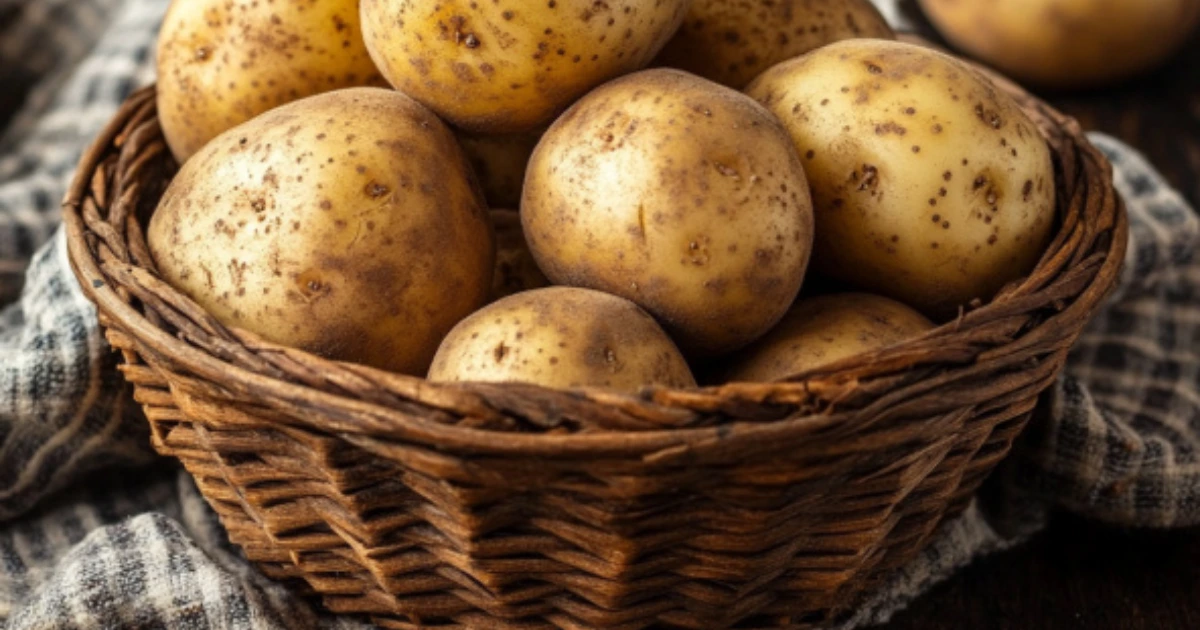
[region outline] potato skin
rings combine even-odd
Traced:
[[[460,143],[483,188],[484,194],[491,208],[515,208],[519,206],[526,168],[530,157],[544,129],[523,134],[477,134],[461,131],[456,132]]]
[[[273,342],[297,347],[329,358],[351,361],[413,375],[423,375],[443,335],[461,319],[484,303],[492,278],[494,258],[493,234],[483,200],[451,131],[423,106],[395,91],[372,88],[356,88],[313,96],[278,108],[220,135],[186,163],[168,188],[148,227],[148,243],[164,280],[191,297],[222,323],[250,330]]]
[[[779,122],[754,101],[730,89],[678,70],[654,69],[623,77],[593,91],[557,120],[543,138],[530,161],[521,211],[527,239],[540,268],[557,284],[591,288],[626,297],[653,314],[687,353],[697,356],[722,354],[747,344],[775,324],[799,292],[811,250],[813,223],[810,194],[799,158]]]
[[[909,44],[877,40],[853,40],[837,43],[776,66],[760,77],[746,90],[783,120],[801,153],[812,189],[817,222],[814,267],[822,273],[864,289],[898,299],[934,318],[948,317],[976,298],[987,301],[1005,284],[1029,272],[1043,254],[1055,219],[1055,179],[1049,149],[1037,128],[1011,98],[976,71],[949,56]]]
[[[390,84],[419,100],[456,126],[475,132],[502,133],[525,132],[550,123],[556,115],[597,84],[646,66],[679,26],[690,0],[604,0],[557,0],[524,3],[466,0],[361,0],[361,13],[366,45]]]
[[[442,342],[429,373],[430,381],[523,382],[555,388],[602,387],[633,392],[650,385],[680,388],[695,387],[695,381],[680,351],[652,317],[628,300],[591,290],[562,287],[553,287],[514,294],[486,307],[460,322]]]
[[[299,98],[346,87],[384,84],[362,41],[356,2],[352,0],[307,0],[271,3],[254,0],[173,0],[165,17],[157,44],[158,112],[167,142],[177,160],[184,162],[215,136],[270,109]]]
[[[734,361],[727,376],[729,382],[770,382],[796,375],[860,354],[883,349],[917,337],[934,328],[933,323],[910,307],[890,299],[866,293],[846,293],[803,298],[796,303],[776,328],[742,352]]]
[[[771,3],[761,0],[694,0],[680,28],[662,51],[654,64],[679,68],[739,90],[773,65],[836,41],[854,38],[893,39],[895,35],[885,19],[869,0],[779,0]]]
[[[941,33],[955,46],[1019,80],[1051,88],[1080,88],[1101,86],[1132,77],[1163,62],[1183,45],[1200,21],[1200,0],[1006,0],[1002,2],[979,0],[921,0],[922,9]]]
[[[549,286],[549,281],[537,266],[524,237],[519,213],[512,210],[494,209],[490,212],[495,231],[496,247],[496,265],[489,302],[517,293]]]

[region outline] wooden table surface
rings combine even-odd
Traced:
[[[1047,530],[1022,547],[981,560],[920,599],[888,625],[885,630],[1081,629],[1092,630],[1200,630],[1200,529],[1160,532],[1122,530],[1090,523],[1066,514],[1055,517]],[[1200,208],[1200,33],[1177,58],[1155,73],[1110,89],[1077,94],[1042,94],[1047,100],[1081,121],[1085,129],[1103,131],[1140,149],[1195,206]],[[903,8],[912,17],[919,13],[910,1]],[[936,38],[925,24],[920,34]]]

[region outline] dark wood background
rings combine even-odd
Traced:
[[[888,630],[1080,629],[1093,630],[1200,630],[1200,529],[1165,531],[1132,531],[1103,526],[1061,513],[1053,519],[1050,527],[1026,545],[982,560],[922,597],[884,628]],[[1154,73],[1109,89],[1073,94],[1042,93],[1043,97],[1082,122],[1084,128],[1102,131],[1121,139],[1145,153],[1194,207],[1200,207],[1200,32],[1176,59]],[[906,1],[903,8],[911,17],[920,18],[914,2]],[[919,33],[937,41],[937,35],[922,21]]]

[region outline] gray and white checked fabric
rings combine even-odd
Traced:
[[[12,98],[30,81],[37,81],[24,96],[24,103],[0,138],[0,305],[15,299],[26,265],[35,248],[48,239],[57,226],[57,207],[81,150],[108,120],[134,84],[145,82],[152,77],[153,34],[168,2],[161,0],[0,0],[0,16],[10,11],[11,20],[0,20],[0,91]]]
[[[153,36],[167,0],[0,0],[0,122],[9,118],[3,106],[21,103],[0,139],[0,305],[13,302],[0,311],[0,627],[9,630],[145,628],[192,629],[362,628],[361,622],[324,616],[250,568],[225,541],[214,516],[184,472],[150,454],[146,427],[114,367],[114,361],[96,327],[94,311],[82,296],[68,267],[56,209],[78,155],[128,92],[150,80]],[[1045,409],[976,505],[940,531],[936,541],[841,627],[847,630],[882,622],[916,596],[979,556],[1012,547],[1043,526],[1047,510],[1061,507],[1091,518],[1124,525],[1166,527],[1200,524],[1200,259],[1200,228],[1196,215],[1138,154],[1110,138],[1095,134],[1092,140],[1112,158],[1131,216],[1133,241],[1121,289],[1083,337]]]

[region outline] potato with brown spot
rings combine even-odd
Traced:
[[[924,11],[943,36],[958,48],[1022,81],[1052,88],[1078,88],[1108,85],[1154,68],[1183,47],[1200,21],[1200,0],[973,0],[920,0]]]
[[[424,374],[441,339],[459,320],[484,304],[492,281],[494,258],[493,234],[484,201],[452,132],[430,111],[399,92],[374,88],[354,88],[305,98],[266,113],[217,137],[183,166],[166,191],[148,228],[148,243],[163,278],[224,324],[249,330],[269,340],[333,358],[414,375]]]
[[[894,39],[894,33],[884,18],[869,0],[694,0],[679,30],[659,55],[654,64],[680,68],[736,89],[742,89],[757,76],[775,64],[837,41],[856,38]]]
[[[550,284],[548,280],[538,267],[529,249],[523,233],[519,212],[511,210],[502,209],[491,211],[496,238],[497,261],[489,301],[494,301],[512,294],[544,287]]]
[[[307,0],[280,2],[249,0],[173,0],[164,19],[157,46],[157,111],[167,142],[178,161],[185,161],[215,136],[270,109],[306,96],[348,87],[384,84],[362,41],[357,2],[350,0]]]
[[[685,351],[697,356],[722,354],[751,342],[775,324],[798,293],[808,264],[813,234],[811,199],[800,159],[779,121],[747,96],[680,70],[656,69],[633,74],[597,88],[558,119],[541,140],[530,162],[520,211],[530,247],[539,266],[554,283],[596,289],[631,299],[659,319]]]
[[[782,119],[802,155],[813,194],[817,226],[813,266],[825,275],[902,301],[935,318],[950,317],[975,299],[986,301],[1008,283],[1028,273],[1044,253],[1055,219],[1055,176],[1048,147],[1038,128],[1010,97],[966,64],[937,52],[909,44],[878,40],[852,40],[834,44],[776,66],[762,75],[746,91]]]
[[[908,306],[884,297],[861,293],[848,293],[814,297],[799,300],[784,318],[782,322],[763,338],[742,352],[734,361],[728,375],[729,382],[770,382],[801,374],[853,356],[883,349],[920,336],[934,327],[928,319]]]
[[[544,129],[535,132],[520,134],[477,134],[461,131],[457,133],[461,145],[479,179],[490,208],[514,208],[519,206],[527,163]]]
[[[554,287],[514,294],[484,308],[459,323],[442,342],[428,375],[431,382],[525,382],[553,388],[603,387],[632,393],[651,385],[678,388],[695,387],[694,377],[676,346],[652,317],[628,300],[596,291],[574,288]]]
[[[646,66],[680,25],[690,0],[541,0],[534,2],[466,0],[362,0],[361,12],[366,45],[389,83],[419,100],[456,126],[475,132],[500,133],[526,132],[550,123],[555,116],[592,88],[608,80]]]

